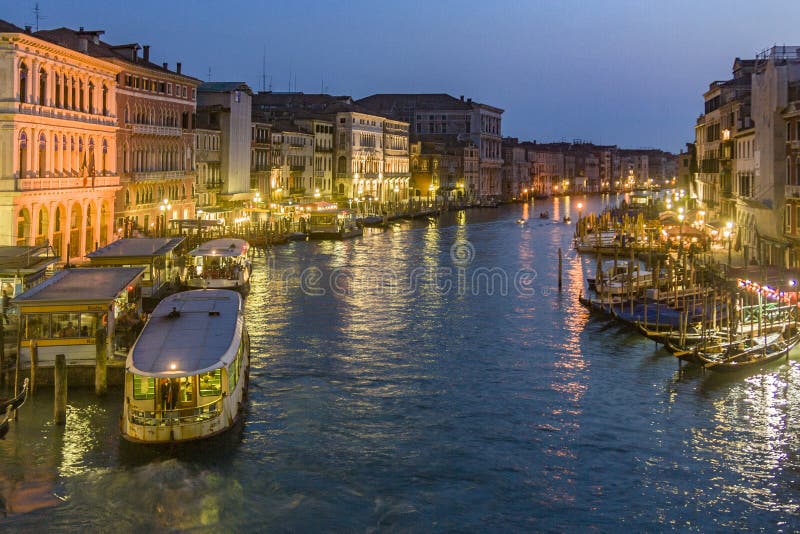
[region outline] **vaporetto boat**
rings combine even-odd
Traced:
[[[249,245],[246,240],[234,238],[220,238],[206,242],[188,253],[192,261],[187,279],[187,286],[191,288],[233,289],[245,292],[249,290],[249,279],[251,271],[251,265],[248,255]]]
[[[242,295],[230,290],[207,289],[182,292],[170,296],[159,303],[130,352],[126,361],[124,406],[121,418],[121,435],[129,441],[147,444],[165,444],[203,439],[224,432],[236,424],[242,416],[242,406],[247,394],[250,360],[249,339],[243,318]]]

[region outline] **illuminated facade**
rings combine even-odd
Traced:
[[[121,68],[109,61],[87,55],[86,50],[99,42],[99,32],[74,32],[77,46],[73,49],[0,20],[0,159],[0,245],[29,245],[50,243],[56,253],[64,259],[82,257],[88,252],[113,240],[114,198],[120,187],[117,169],[117,138],[116,77]]]
[[[415,141],[435,141],[444,137],[463,143],[470,142],[477,147],[479,158],[479,170],[475,193],[477,197],[500,196],[501,192],[502,156],[502,109],[472,101],[463,97],[457,99],[447,94],[376,94],[356,101],[356,104],[363,106],[377,114],[410,123],[410,137]]]

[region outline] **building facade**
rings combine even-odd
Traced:
[[[114,239],[114,197],[119,188],[119,176],[117,172],[117,141],[116,76],[121,71],[117,65],[19,28],[0,20],[0,136],[0,245],[51,244],[56,254],[65,259],[80,257]],[[99,40],[99,32],[80,32],[78,38],[83,51]]]

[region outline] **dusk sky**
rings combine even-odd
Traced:
[[[503,135],[544,142],[577,139],[629,148],[652,147],[676,152],[693,139],[693,124],[703,109],[702,95],[711,81],[729,78],[734,57],[750,58],[774,44],[800,45],[796,1],[693,0],[667,1],[636,0],[596,1],[585,0],[517,1],[436,0],[391,2],[358,0],[254,1],[40,0],[41,29],[64,26],[106,30],[103,40],[116,44],[134,42],[151,45],[151,60],[157,63],[182,61],[184,73],[206,80],[246,81],[255,91],[262,90],[262,60],[266,57],[266,84],[276,91],[326,92],[359,98],[376,93],[445,93],[466,97],[504,109]],[[20,26],[35,25],[34,1],[4,2],[0,17]]]

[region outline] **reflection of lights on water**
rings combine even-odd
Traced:
[[[797,410],[800,405],[800,369],[797,365],[789,364],[784,368],[769,367],[747,378],[714,376],[720,383],[720,389],[725,391],[713,401],[715,425],[707,429],[695,429],[693,433],[693,459],[700,461],[711,461],[734,473],[741,482],[724,483],[732,477],[724,476],[720,478],[718,490],[725,494],[730,494],[756,507],[776,511],[796,512],[796,505],[776,496],[774,482],[776,472],[780,471],[784,463],[796,450],[795,428],[792,423],[798,416]]]

